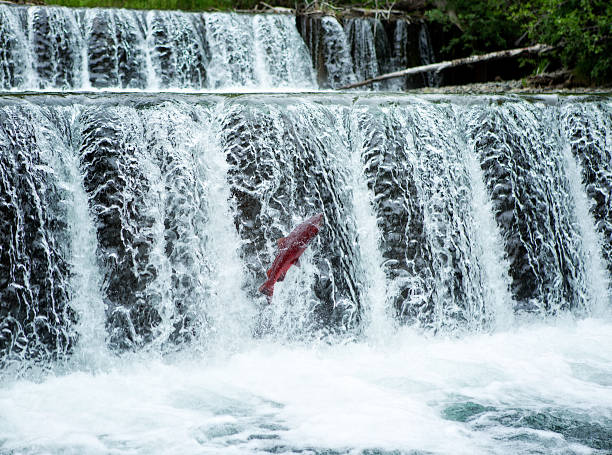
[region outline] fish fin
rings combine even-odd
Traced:
[[[298,266],[296,267],[300,267],[300,262],[298,257],[293,263],[293,265]]]
[[[266,281],[259,289],[260,292],[267,296],[268,303],[270,303],[274,290],[274,286],[273,282],[272,284],[268,281]]]
[[[271,276],[272,272],[272,268],[268,269],[266,272],[266,276],[269,278]]]
[[[278,282],[282,282],[285,278],[286,276],[286,272],[285,272],[281,274],[277,280]]]
[[[285,248],[287,242],[287,238],[285,237],[283,237],[277,240],[277,242],[278,248],[281,249]]]

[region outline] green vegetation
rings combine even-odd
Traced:
[[[612,83],[612,3],[608,0],[590,0],[550,1],[539,0],[535,2],[528,2],[515,6],[512,10],[512,17],[518,22],[529,24],[524,28],[531,41],[538,41],[558,46],[557,55],[565,66],[574,69],[577,76],[589,80],[597,81],[601,83]]]
[[[556,46],[556,50],[536,63],[540,71],[554,69],[560,65],[572,71],[579,82],[586,83],[612,84],[612,3],[608,0],[509,0],[502,1],[488,0],[450,0],[446,2],[435,2],[439,6],[426,11],[428,19],[441,23],[445,31],[452,35],[443,51],[451,55],[468,55],[538,43],[543,43]]]

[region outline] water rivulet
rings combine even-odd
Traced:
[[[154,347],[173,350],[183,345],[266,335],[289,340],[359,338],[392,323],[414,325],[428,331],[461,334],[510,324],[514,314],[556,315],[569,312],[581,317],[609,309],[610,238],[610,119],[612,107],[608,99],[428,99],[416,97],[289,96],[129,95],[46,97],[4,97],[0,106],[0,360],[4,366],[30,359],[61,358],[101,346],[120,351]],[[276,252],[276,241],[305,217],[323,211],[324,229],[277,289],[270,307],[257,291]]]

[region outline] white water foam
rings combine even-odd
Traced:
[[[485,178],[481,167],[474,153],[466,153],[466,167],[470,175],[472,191],[472,208],[474,215],[474,224],[475,238],[479,252],[479,258],[482,264],[481,269],[484,275],[487,308],[487,312],[492,314],[492,326],[496,329],[508,329],[514,321],[513,304],[510,288],[510,278],[508,274],[510,266],[504,252],[504,244],[495,220],[491,199],[485,186]]]
[[[75,153],[67,153],[65,158],[70,178],[70,188],[73,200],[68,204],[72,241],[72,267],[74,274],[72,283],[74,290],[71,306],[76,309],[79,315],[78,324],[76,330],[79,335],[79,340],[75,359],[81,366],[88,365],[96,367],[108,357],[106,342],[106,330],[105,326],[106,318],[104,300],[101,291],[102,278],[96,260],[96,247],[97,243],[96,230],[90,213],[88,200],[79,166],[79,156]]]
[[[179,453],[242,454],[267,453],[360,453],[362,449],[395,450],[417,450],[437,454],[506,454],[529,453],[536,447],[548,453],[597,453],[570,436],[566,438],[549,430],[532,430],[526,421],[503,424],[514,412],[538,412],[557,407],[584,417],[592,425],[612,422],[612,350],[612,324],[593,319],[576,322],[559,322],[555,325],[535,325],[492,335],[478,334],[459,340],[423,337],[408,329],[396,333],[385,347],[358,343],[310,348],[255,341],[250,348],[211,363],[201,358],[174,361],[138,360],[95,374],[77,372],[36,383],[25,381],[4,385],[0,390],[0,449],[8,453],[157,454]],[[483,408],[466,420],[453,416],[453,406],[467,403]]]
[[[604,265],[600,251],[602,240],[595,228],[595,222],[589,210],[593,201],[588,200],[587,193],[583,183],[579,165],[573,155],[569,144],[564,142],[562,152],[567,164],[568,178],[575,204],[576,219],[583,244],[586,272],[585,277],[587,281],[588,299],[591,303],[590,310],[595,316],[601,316],[609,313],[612,299],[609,275]]]
[[[226,178],[228,165],[224,153],[219,146],[219,124],[215,123],[212,127],[202,129],[198,150],[198,165],[208,182],[210,220],[208,225],[213,263],[218,265],[213,286],[213,301],[210,310],[212,325],[216,333],[213,342],[218,350],[238,350],[251,338],[255,316],[255,309],[248,300],[241,286],[244,281],[242,264],[238,255],[239,238],[233,225],[233,219],[227,202],[230,198],[230,192]],[[228,107],[222,102],[216,108],[216,117]]]
[[[381,233],[378,227],[372,204],[373,193],[369,190],[365,179],[362,158],[363,154],[362,147],[356,147],[362,140],[354,140],[350,157],[350,165],[352,182],[354,214],[358,231],[360,246],[360,260],[363,267],[367,289],[365,299],[368,307],[364,309],[365,333],[370,339],[377,343],[384,342],[393,330],[393,324],[386,289],[386,278],[382,265],[384,260],[379,247]],[[356,121],[355,116],[351,116],[352,122],[351,128],[354,134],[359,134],[359,128]]]

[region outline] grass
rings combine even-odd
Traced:
[[[241,0],[237,1],[227,0],[47,0],[43,2],[47,5],[54,5],[74,7],[108,7],[119,8],[142,9],[175,10],[198,11],[213,10],[252,9],[259,4],[259,0]]]

